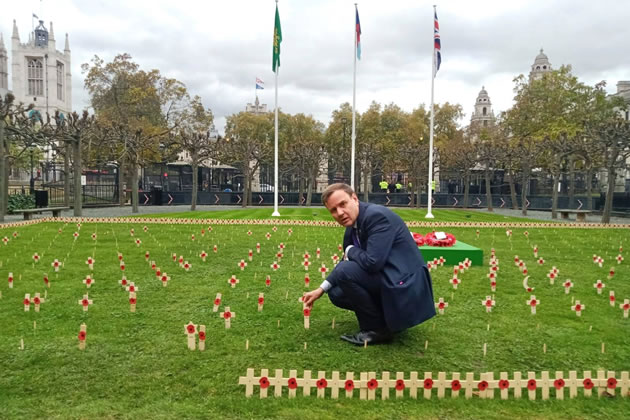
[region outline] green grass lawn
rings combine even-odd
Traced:
[[[283,226],[225,225],[216,224],[202,236],[203,225],[148,224],[130,223],[84,223],[78,231],[76,224],[48,223],[0,230],[11,240],[0,248],[0,418],[332,418],[625,418],[630,410],[630,398],[613,398],[581,397],[559,401],[498,400],[435,398],[429,400],[408,398],[370,401],[341,397],[337,400],[309,397],[287,398],[286,386],[283,398],[258,399],[258,386],[249,400],[238,380],[250,368],[285,369],[316,371],[383,372],[438,372],[514,372],[569,371],[630,370],[630,319],[624,319],[622,310],[609,305],[608,292],[614,289],[618,302],[630,296],[630,259],[618,266],[614,260],[621,245],[628,247],[628,229],[527,228],[513,228],[511,238],[500,228],[469,228],[446,229],[460,240],[484,249],[484,267],[474,267],[458,277],[463,281],[456,291],[449,282],[455,260],[432,272],[435,296],[450,302],[445,314],[403,333],[391,344],[357,349],[338,339],[340,334],[356,331],[354,315],[334,307],[325,297],[316,303],[306,331],[299,297],[322,281],[317,269],[323,261],[330,268],[342,235],[342,228],[295,226]],[[487,314],[481,301],[492,294],[487,276],[490,249],[494,248],[500,263],[495,309]],[[190,321],[207,326],[206,351],[188,351],[184,325]],[[255,219],[269,217],[269,209],[228,212],[182,213],[182,217]],[[440,210],[436,220],[469,221],[516,221],[474,212]],[[137,311],[131,314],[127,291],[123,290],[117,252],[123,253],[126,277],[139,287]],[[288,220],[331,220],[324,208],[282,211]],[[229,330],[212,306],[216,293],[222,293],[222,303],[236,313]],[[40,312],[24,312],[23,295],[48,292]],[[528,264],[532,293],[523,289],[523,276],[512,260],[516,254]],[[146,252],[172,279],[164,288],[145,259]],[[306,249],[312,255],[311,288],[305,288],[302,255]],[[79,351],[77,337],[81,323],[87,324],[86,350]],[[181,255],[193,265],[188,273],[172,261],[171,254]],[[587,305],[580,318],[571,311],[572,297]],[[286,244],[278,272],[271,270],[280,243]],[[78,302],[87,291],[94,303],[86,313]],[[526,302],[533,293],[541,302],[534,316]],[[242,272],[236,262],[247,258],[249,248],[255,251],[253,259]],[[553,265],[561,271],[553,286],[545,276]],[[406,220],[425,220],[412,210],[399,211]],[[566,295],[561,283],[569,277],[576,286]],[[538,265],[531,249],[537,244],[545,265]],[[259,292],[266,294],[263,312],[256,310]],[[57,275],[50,266],[55,258],[65,263]],[[91,272],[96,282],[88,290],[82,281]],[[607,286],[599,296],[593,285],[600,278]],[[592,262],[593,253],[605,259],[602,269]],[[234,288],[229,287],[228,280],[234,274],[241,282]],[[85,262],[90,255],[96,260],[93,272]],[[14,288],[8,289],[8,272],[14,273]],[[46,290],[42,274],[49,274],[51,287]],[[209,254],[205,263],[198,257],[203,249]],[[32,257],[36,251],[42,259],[34,265]],[[612,279],[605,278],[612,266],[616,271]],[[314,258],[317,246],[321,249],[321,261]],[[271,286],[265,287],[265,275],[271,275]],[[261,244],[261,254],[256,254],[256,242]],[[425,234],[430,228],[413,228]]]
[[[230,219],[271,219],[272,207],[267,208],[207,211],[165,213],[147,214],[132,216],[138,218],[152,217],[165,218],[180,218],[203,219],[221,218]],[[436,217],[432,221],[450,222],[456,221],[461,222],[527,222],[531,223],[550,222],[517,217],[510,217],[491,213],[459,209],[455,210],[435,209],[431,213]],[[325,207],[312,207],[310,208],[283,208],[279,209],[281,216],[273,219],[286,220],[313,220],[334,221]],[[406,221],[431,221],[425,218],[427,211],[425,209],[391,208]]]

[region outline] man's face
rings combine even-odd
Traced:
[[[344,191],[338,190],[331,194],[326,203],[326,207],[336,221],[345,227],[353,226],[359,214],[359,201],[356,194],[349,195]]]

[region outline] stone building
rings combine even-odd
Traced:
[[[14,19],[11,43],[12,54],[11,69],[12,91],[18,103],[35,104],[34,109],[44,118],[47,113],[51,115],[58,111],[66,115],[72,111],[72,90],[71,57],[68,34],[65,35],[64,52],[57,50],[52,21],[49,30],[44,26],[44,22],[40,20],[38,25],[29,35],[28,42],[21,42],[16,22]],[[0,75],[2,67],[0,63]]]

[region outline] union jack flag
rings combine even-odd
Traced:
[[[441,62],[441,41],[439,31],[439,24],[437,14],[438,13],[434,12],[434,52],[436,55],[436,63],[435,74],[439,70]]]

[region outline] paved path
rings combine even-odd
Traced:
[[[122,207],[86,208],[82,210],[85,217],[116,217],[133,216],[130,205]],[[177,213],[189,211],[189,206],[185,205],[178,206],[139,206],[139,214],[154,214]],[[198,211],[210,211],[233,210],[241,209],[241,206],[228,206],[200,205],[196,207]],[[528,211],[527,218],[539,220],[552,220],[550,211]],[[518,217],[523,217],[520,210],[495,208],[493,214]],[[630,218],[612,217],[610,223],[626,224],[630,224]],[[23,220],[23,215],[9,215],[5,217],[5,222],[14,222]],[[599,223],[602,216],[592,215],[587,215],[587,223]],[[73,216],[72,210],[62,211],[62,216],[67,217]],[[50,216],[50,212],[38,215],[33,215],[34,218]],[[556,221],[570,223],[575,221],[571,220],[556,219]],[[468,209],[471,210],[488,213],[486,209]],[[281,206],[285,208],[304,208],[301,206]],[[273,207],[267,207],[271,213]],[[257,209],[260,207],[251,207]]]

